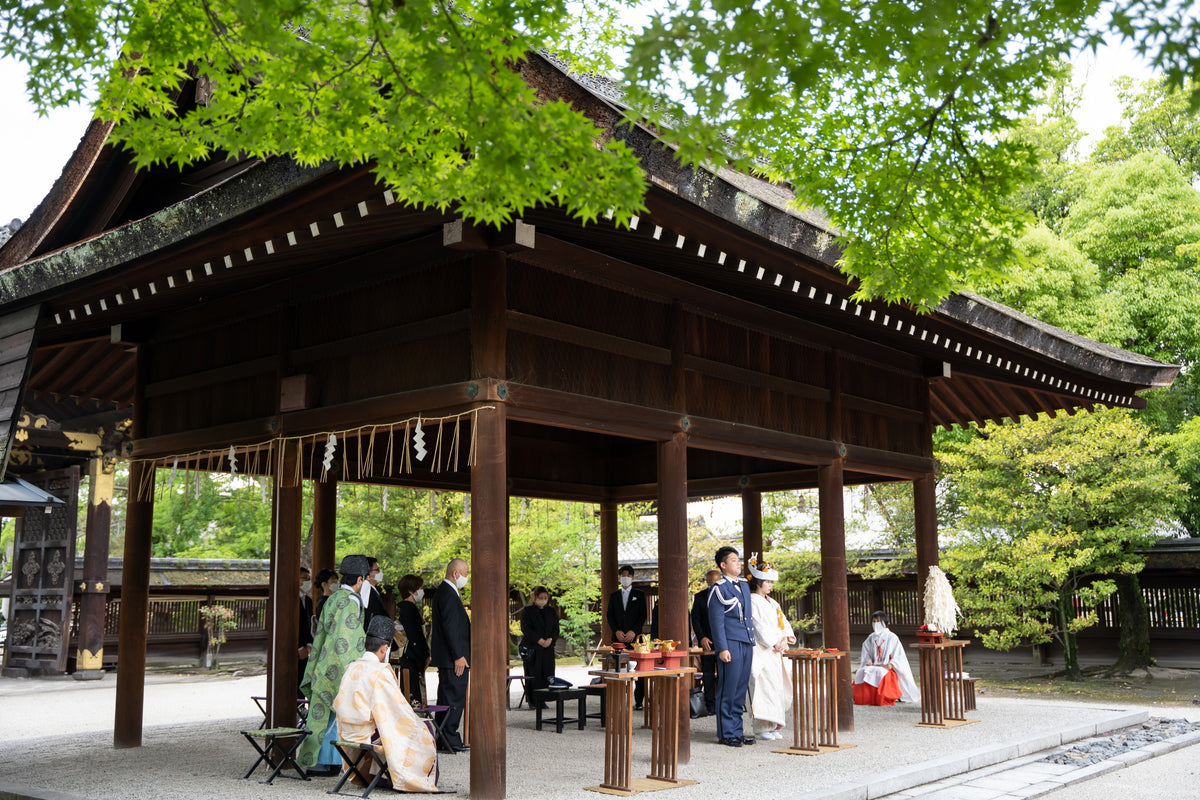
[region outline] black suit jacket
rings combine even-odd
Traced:
[[[607,620],[613,633],[631,630],[636,634],[641,634],[647,619],[647,601],[644,592],[636,588],[631,588],[627,607],[623,607],[620,588],[610,596],[607,611]]]
[[[698,643],[704,638],[712,639],[710,624],[708,616],[707,604],[710,586],[695,594],[691,614],[692,627]]]
[[[432,601],[431,649],[432,665],[440,669],[453,669],[455,660],[464,656],[470,663],[470,622],[460,596],[455,588],[443,581],[438,587]]]
[[[426,659],[430,657],[430,649],[425,635],[423,619],[419,608],[415,603],[408,601],[403,601],[397,604],[397,621],[404,627],[408,640],[408,645],[404,653],[405,657],[412,659],[423,671]]]
[[[363,615],[363,619],[364,633],[368,628],[371,618],[381,614],[386,615],[387,612],[380,591],[372,585],[369,592],[369,599]]]
[[[304,647],[313,643],[312,626],[313,612],[312,599],[309,595],[299,599],[299,616],[298,639],[298,647]]]

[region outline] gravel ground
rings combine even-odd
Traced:
[[[159,680],[147,685],[145,745],[125,751],[110,747],[114,681],[110,678],[95,684],[0,681],[0,784],[50,788],[77,796],[111,800],[152,797],[156,800],[226,798],[316,799],[334,786],[332,777],[305,782],[280,779],[272,787],[238,779],[253,760],[253,752],[237,731],[258,726],[260,720],[248,698],[266,688],[263,676],[239,680],[185,681]],[[839,737],[854,748],[815,757],[771,753],[780,743],[763,742],[736,750],[715,744],[715,720],[710,717],[693,722],[691,762],[679,765],[679,777],[700,783],[672,790],[671,800],[710,798],[717,787],[738,787],[753,779],[757,794],[774,798],[813,796],[884,773],[941,769],[954,756],[973,755],[973,767],[1015,756],[1019,748],[1054,739],[1043,747],[1057,746],[1064,732],[1074,732],[1070,739],[1093,735],[1098,724],[1105,730],[1131,724],[1123,709],[1064,702],[979,697],[979,710],[968,715],[980,722],[948,730],[913,727],[920,719],[918,706],[856,707],[855,730]],[[585,730],[534,731],[534,712],[523,709],[508,712],[507,796],[524,800],[598,797],[583,788],[599,784],[603,770],[603,731],[593,720]],[[462,755],[441,758],[442,786],[466,796],[469,784],[469,758]],[[650,739],[647,731],[635,731],[633,775],[648,772]],[[559,673],[578,684],[586,681],[585,669],[567,667]]]

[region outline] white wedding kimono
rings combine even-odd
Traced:
[[[375,653],[367,652],[347,668],[333,706],[337,719],[339,737],[348,741],[368,743],[377,732],[381,741],[376,747],[384,750],[394,788],[408,792],[437,792],[437,754],[433,736],[405,700],[392,669],[379,661]]]
[[[869,634],[862,647],[860,666],[854,678],[854,683],[866,683],[877,688],[885,675],[890,664],[896,672],[902,702],[920,702],[920,692],[915,683],[909,663],[899,638],[892,632],[885,628],[882,632]]]
[[[755,640],[752,656],[750,684],[751,704],[757,732],[769,731],[786,724],[786,716],[792,705],[792,693],[790,669],[781,653],[773,651],[774,646],[782,640],[786,645],[788,640],[795,641],[795,635],[780,606],[773,598],[754,593],[751,597],[752,620]]]

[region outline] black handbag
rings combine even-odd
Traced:
[[[690,716],[692,719],[708,716],[707,707],[702,688],[692,688],[690,691],[689,703],[690,709]]]

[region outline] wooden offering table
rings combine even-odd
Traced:
[[[816,755],[855,747],[838,743],[837,665],[840,658],[846,657],[846,652],[803,649],[785,652],[783,656],[791,662],[794,718],[793,746],[771,752],[802,755]]]
[[[626,796],[645,791],[693,784],[697,782],[677,778],[680,680],[695,672],[690,668],[636,672],[590,671],[590,675],[599,676],[604,680],[608,715],[605,728],[605,773],[602,785],[587,788],[592,791]],[[651,773],[644,779],[632,779],[633,681],[639,678],[648,680],[646,702],[650,709],[651,747]]]
[[[949,728],[977,722],[965,718],[966,702],[966,689],[963,679],[963,650],[970,640],[947,640],[934,643],[918,643],[914,645],[919,653],[922,722],[916,726],[923,727]]]

